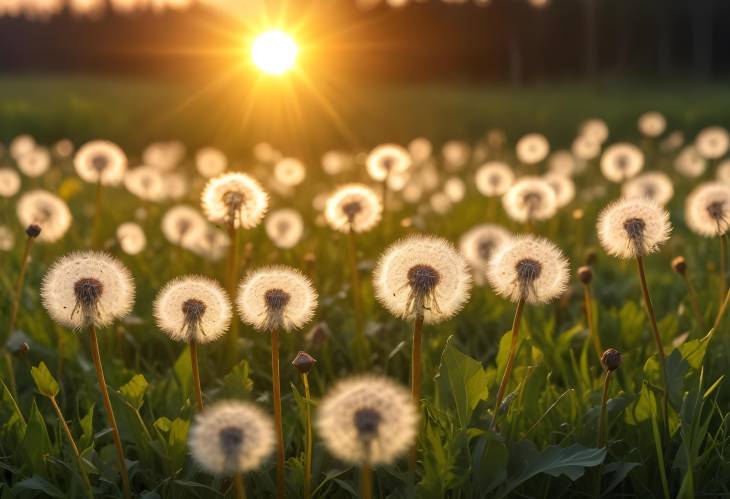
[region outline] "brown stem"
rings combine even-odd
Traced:
[[[422,367],[422,331],[424,319],[423,313],[418,313],[414,323],[412,345],[411,385],[412,393],[412,397],[415,404],[420,407]],[[409,467],[412,472],[416,472],[418,454],[417,443],[414,443],[410,453]]]
[[[236,296],[236,289],[239,269],[238,266],[238,258],[240,247],[240,230],[236,229],[234,221],[227,223],[227,228],[230,242],[226,265],[226,287],[230,297]],[[238,321],[232,321],[231,328],[228,334],[228,339],[227,360],[228,364],[234,364],[236,359],[239,325]]]
[[[511,374],[517,350],[519,329],[521,321],[525,301],[524,297],[518,300],[512,328],[511,345],[508,359],[502,379],[500,383],[497,395],[493,418],[491,424],[491,430],[495,432],[497,418]]]
[[[277,499],[284,499],[284,471],[285,457],[283,436],[281,398],[279,363],[279,334],[277,329],[271,330],[272,352],[272,375],[273,395],[275,426],[277,441],[277,463],[276,467],[277,491]]]
[[[101,212],[102,194],[102,190],[101,175],[99,175],[99,178],[96,184],[95,201],[95,209],[92,228],[92,246],[97,249],[100,245],[100,228]]]
[[[372,499],[373,495],[372,470],[371,466],[367,461],[361,467],[361,496],[360,494],[361,499]]]
[[[242,473],[236,473],[233,478],[236,494],[237,499],[245,499],[246,497],[244,479]]]
[[[583,284],[584,292],[584,304],[587,323],[588,323],[589,331],[599,362],[601,358],[603,350],[601,346],[600,338],[598,332],[593,315],[593,302],[589,284]]]
[[[310,391],[307,372],[302,372],[302,379],[304,387],[306,408],[306,426],[305,459],[304,482],[304,499],[311,499],[312,475],[313,434],[312,432],[311,413],[311,402]]]
[[[706,323],[701,311],[696,290],[688,277],[685,272],[681,274],[683,279],[684,280],[688,290],[688,295],[693,312],[696,318],[702,329],[706,332]]]
[[[720,273],[719,304],[723,301],[727,287],[726,286],[727,273],[726,268],[726,237],[724,234],[720,236]]]
[[[601,408],[599,425],[598,442],[597,448],[604,448],[607,437],[607,402],[611,376],[612,372],[606,369],[604,379],[603,388]]]
[[[354,346],[355,352],[361,348],[364,354],[354,356],[359,360],[361,358],[366,365],[369,358],[369,345],[364,335],[363,326],[363,312],[360,283],[358,268],[354,231],[350,229],[347,235],[349,261],[353,303],[355,314],[355,330],[356,336]]]
[[[194,388],[199,412],[202,412],[204,407],[203,400],[200,377],[199,370],[197,350],[197,345],[195,341],[191,341],[189,346],[190,350],[190,354],[192,369],[192,373],[194,384]]]
[[[93,499],[93,494],[89,480],[89,479],[83,464],[78,447],[60,408],[57,403],[55,397],[48,397],[51,404],[61,424],[68,441],[71,446],[77,460],[80,473],[84,482],[84,486],[86,487],[88,496]]]
[[[719,310],[713,326],[713,330],[714,328],[715,332],[718,328],[727,309],[730,301],[730,291],[728,291],[722,304]]]
[[[96,372],[99,387],[101,392],[109,426],[111,427],[114,443],[116,448],[118,464],[122,481],[124,495],[126,499],[131,499],[131,492],[128,474],[125,461],[124,452],[119,432],[108,391],[102,366],[95,325],[91,325],[89,328],[90,348]]]

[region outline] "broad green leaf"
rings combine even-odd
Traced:
[[[68,496],[43,477],[34,474],[33,476],[20,482],[19,482],[12,487],[13,493],[21,494],[24,492],[39,492],[44,494],[49,497],[60,498],[64,498]],[[32,495],[37,497],[37,493]]]
[[[31,367],[31,374],[34,380],[37,389],[39,393],[49,398],[55,397],[58,393],[60,389],[58,383],[48,369],[44,362],[42,362],[36,367]]]
[[[44,475],[46,471],[45,460],[46,455],[52,454],[52,446],[45,422],[34,399],[32,404],[25,434],[22,445],[29,463],[34,473]]]
[[[471,453],[472,457],[472,464],[471,468],[472,476],[481,497],[486,497],[490,492],[503,483],[507,477],[507,468],[509,455],[507,447],[502,442],[497,439],[493,433],[486,433],[476,439],[476,443]]]
[[[119,388],[119,394],[124,401],[137,411],[139,411],[144,402],[144,398],[148,385],[148,383],[143,375],[137,374],[126,384]]]

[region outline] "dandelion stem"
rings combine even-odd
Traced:
[[[727,277],[726,264],[726,255],[727,251],[726,244],[726,237],[724,234],[720,236],[720,274],[719,303],[721,304],[724,298],[726,290],[726,281]]]
[[[688,294],[691,306],[698,322],[703,330],[706,330],[706,323],[701,311],[699,304],[698,296],[695,288],[685,272],[682,276],[683,280],[684,280],[688,290]]]
[[[233,478],[236,494],[237,499],[245,499],[246,497],[245,487],[243,475],[242,473],[236,473]]]
[[[305,395],[306,426],[305,459],[304,482],[304,499],[311,499],[312,475],[313,434],[312,432],[311,413],[311,406],[310,391],[308,377],[308,373],[302,372],[302,378]]]
[[[95,208],[92,229],[92,246],[97,249],[100,245],[100,225],[101,215],[102,193],[102,188],[101,175],[99,175],[99,178],[96,184],[95,201]]]
[[[240,231],[236,229],[234,220],[227,223],[227,228],[230,242],[228,250],[228,255],[226,265],[226,288],[230,296],[235,296],[238,273],[238,260],[240,240]],[[238,321],[232,321],[231,329],[228,335],[228,344],[227,355],[228,363],[231,364],[235,363],[236,356],[239,327]]]
[[[421,311],[416,317],[413,330],[412,351],[411,382],[412,395],[414,403],[420,408],[422,365],[421,367],[422,345],[422,330],[424,318]],[[416,443],[413,444],[410,455],[409,467],[412,472],[416,472],[418,448]]]
[[[16,281],[15,289],[11,314],[8,326],[8,330],[7,337],[10,337],[15,327],[20,304],[25,276],[30,258],[30,253],[36,237],[28,236],[26,242],[21,262],[20,272]]]
[[[86,491],[89,497],[93,499],[93,494],[87,473],[83,465],[78,447],[71,432],[60,408],[57,403],[55,397],[51,396],[49,400],[59,420],[70,445],[74,453],[78,463],[80,473],[83,480]]]
[[[601,407],[598,437],[598,443],[597,447],[601,448],[605,446],[607,438],[607,404],[610,382],[612,371],[607,369],[605,372],[603,387]]]
[[[90,347],[100,390],[101,391],[108,422],[111,428],[114,442],[116,449],[119,469],[122,481],[124,495],[126,499],[131,499],[131,492],[128,474],[125,461],[124,452],[119,432],[108,391],[103,370],[96,331],[96,327],[92,324],[89,328]]]
[[[361,467],[361,493],[360,495],[361,499],[372,499],[373,496],[372,469],[371,465],[366,461]]]
[[[284,499],[284,466],[285,460],[282,421],[281,397],[279,363],[279,334],[277,329],[271,330],[272,366],[272,379],[275,428],[277,440],[277,463],[276,465],[277,499]]]
[[[204,407],[203,400],[200,377],[197,350],[197,344],[195,341],[191,341],[189,346],[192,369],[192,373],[194,384],[195,393],[197,402],[198,409],[201,413]]]
[[[600,362],[603,350],[601,346],[600,338],[598,332],[593,315],[593,303],[592,296],[589,284],[585,283],[583,284],[584,294],[584,303],[586,318],[588,325],[591,338],[599,360]]]
[[[363,316],[361,292],[355,241],[355,234],[353,230],[350,230],[347,235],[348,243],[348,253],[350,268],[350,272],[353,304],[355,313],[355,331],[356,335],[355,350],[358,346],[363,349],[364,355],[361,354],[354,357],[361,359],[366,363],[369,356],[369,346],[364,335],[363,326]]]
[[[730,289],[726,294],[715,321],[713,327],[714,330],[717,330],[721,323],[723,317],[728,307],[730,300]]]
[[[497,395],[493,418],[491,424],[491,430],[495,432],[497,418],[500,407],[503,400],[513,367],[514,361],[516,354],[518,342],[518,335],[525,302],[525,298],[523,297],[518,301],[513,323],[512,331],[510,352],[502,379],[500,383]]]

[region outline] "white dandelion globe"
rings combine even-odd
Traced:
[[[410,141],[408,145],[408,150],[414,163],[419,164],[425,162],[431,157],[433,150],[433,146],[430,140],[424,137],[419,137]]]
[[[624,183],[622,187],[622,196],[626,198],[631,198],[636,197],[645,198],[653,201],[659,205],[664,206],[670,201],[674,194],[673,184],[669,176],[663,172],[653,171],[638,175]]]
[[[697,151],[703,158],[710,159],[717,159],[722,157],[727,153],[730,146],[730,134],[725,128],[717,126],[712,126],[704,129],[699,133],[695,139],[694,144]]]
[[[51,158],[50,153],[45,147],[36,147],[31,151],[26,153],[17,159],[18,169],[25,175],[29,177],[39,177],[48,171],[51,163]]]
[[[674,169],[685,177],[696,178],[704,174],[707,162],[698,152],[694,146],[690,145],[684,147],[677,156],[674,161]]]
[[[503,206],[508,216],[517,222],[524,223],[528,221],[535,221],[547,220],[556,214],[558,206],[555,191],[548,182],[538,176],[526,176],[519,179],[507,192],[502,198]]]
[[[376,297],[385,308],[395,316],[405,319],[416,319],[421,315],[426,323],[437,323],[445,320],[456,314],[468,300],[472,282],[467,263],[452,244],[446,240],[438,237],[426,235],[412,235],[389,246],[379,258],[373,274],[373,283]]]
[[[117,145],[109,141],[101,140],[96,140],[84,144],[77,152],[74,158],[74,166],[77,173],[84,181],[94,183],[100,182],[104,185],[119,185],[122,181],[127,168],[127,158],[123,150]]]
[[[283,158],[277,162],[274,168],[274,176],[277,181],[283,185],[289,187],[294,187],[302,183],[306,176],[306,168],[301,160],[294,158]]]
[[[469,145],[462,141],[454,140],[450,140],[443,145],[441,150],[445,169],[450,172],[459,171],[466,165],[471,155],[471,149]]]
[[[236,302],[239,313],[243,321],[258,330],[269,331],[276,329],[282,329],[288,331],[301,328],[311,320],[316,310],[318,297],[309,279],[297,269],[283,266],[262,267],[252,272],[240,283]]]
[[[444,193],[449,199],[450,203],[457,203],[463,200],[466,192],[466,186],[463,180],[459,177],[449,177],[444,184]]]
[[[9,227],[4,225],[0,225],[0,251],[11,251],[15,244],[15,235],[13,231]]]
[[[17,202],[16,208],[18,220],[24,228],[32,224],[39,225],[42,229],[40,234],[37,238],[38,242],[52,243],[62,238],[72,224],[72,215],[65,201],[56,195],[44,190],[32,190],[23,194]]]
[[[578,136],[573,142],[571,146],[571,150],[575,157],[584,161],[589,161],[595,159],[601,153],[602,143],[587,136]]]
[[[322,157],[321,163],[323,171],[328,175],[337,175],[352,168],[354,164],[354,159],[351,154],[343,151],[327,151]]]
[[[186,151],[185,145],[179,141],[174,140],[170,141],[164,141],[151,143],[143,150],[142,159],[143,163],[159,170],[166,171],[172,170],[181,162],[185,155]]]
[[[321,401],[317,409],[316,418],[316,429],[330,453],[339,459],[352,464],[368,464],[373,466],[391,464],[414,445],[418,430],[419,414],[410,394],[406,389],[387,378],[372,376],[361,376],[340,381]]]
[[[14,169],[5,167],[7,168],[0,168],[0,197],[8,198],[17,194],[21,186],[21,177]]]
[[[557,208],[561,208],[572,202],[575,197],[576,190],[575,185],[571,178],[563,174],[553,172],[549,172],[542,177],[553,189],[555,191]]]
[[[667,211],[655,202],[642,198],[624,198],[613,202],[603,209],[599,215],[597,223],[598,238],[605,251],[610,255],[624,259],[642,257],[658,251],[661,245],[668,240],[672,229]]]
[[[127,254],[132,255],[136,255],[143,251],[146,246],[146,237],[144,231],[141,226],[133,222],[126,222],[119,226],[116,231],[116,238],[122,250]]]
[[[469,265],[474,271],[481,272],[486,270],[492,256],[505,244],[511,240],[512,234],[507,230],[501,226],[492,224],[482,224],[473,227],[463,234],[459,241],[459,250]]]
[[[475,183],[478,191],[483,195],[489,197],[500,196],[507,192],[514,182],[515,176],[511,168],[506,163],[495,161],[484,163],[478,170],[475,175]]]
[[[229,224],[246,229],[254,228],[261,222],[268,208],[269,196],[255,179],[247,174],[234,172],[221,175],[210,180],[204,189],[202,195],[202,204],[205,215],[211,222]]]
[[[325,219],[330,227],[335,230],[346,233],[352,231],[356,233],[366,232],[374,228],[381,220],[383,205],[377,193],[365,184],[344,184],[327,197],[324,210]]]
[[[160,171],[150,166],[140,166],[126,171],[124,178],[124,185],[127,190],[138,198],[146,201],[159,202],[165,198],[166,190],[163,177]]]
[[[638,120],[638,128],[641,134],[650,138],[655,138],[663,134],[666,128],[666,118],[660,113],[656,111],[650,111],[641,115]]]
[[[35,139],[31,135],[25,134],[21,134],[12,139],[9,146],[9,150],[10,154],[16,161],[23,156],[33,151],[37,146]]]
[[[730,184],[730,159],[724,161],[717,166],[716,172],[716,179],[724,183]]]
[[[532,304],[546,303],[560,297],[567,288],[570,275],[568,261],[561,250],[549,240],[531,235],[519,235],[512,238],[495,252],[489,263],[487,274],[488,281],[497,294],[513,302],[524,300]]]
[[[216,475],[230,475],[251,471],[259,468],[273,453],[276,441],[273,421],[267,414],[251,403],[234,401],[223,401],[210,406],[197,415],[190,429],[188,444],[194,461],[207,472]]]
[[[606,141],[609,135],[609,128],[603,119],[593,118],[585,121],[580,128],[580,134],[599,144],[599,146]]]
[[[370,177],[374,180],[382,182],[391,174],[405,172],[411,165],[412,161],[409,152],[401,146],[394,144],[385,144],[375,147],[368,155],[366,161],[366,169]]]
[[[158,327],[173,340],[200,344],[212,342],[221,337],[228,329],[232,316],[230,300],[222,287],[217,281],[201,276],[185,276],[174,279],[166,284],[158,293],[153,305],[153,311]]]
[[[601,158],[601,162],[600,167],[604,177],[613,182],[619,183],[635,176],[641,171],[644,165],[644,153],[636,146],[629,143],[618,143],[610,146],[605,150]]]
[[[193,207],[186,205],[177,205],[168,209],[162,217],[161,226],[162,234],[172,243],[180,246],[187,247],[200,236],[200,233],[206,230],[208,224],[202,215]]]
[[[689,228],[694,232],[705,237],[712,237],[721,236],[727,233],[730,226],[730,185],[719,182],[706,182],[693,189],[687,197],[685,204],[685,220]]]
[[[577,168],[576,159],[570,151],[566,150],[557,150],[550,155],[548,159],[548,168],[550,172],[560,174],[566,176],[571,176],[576,173]]]
[[[194,240],[190,241],[186,248],[197,255],[202,257],[209,261],[216,262],[222,259],[225,255],[231,243],[229,236],[223,231],[209,224],[203,232],[197,234],[198,237]]]
[[[79,329],[92,325],[99,327],[109,326],[115,319],[123,318],[131,311],[134,300],[134,284],[129,270],[117,260],[104,252],[92,251],[82,251],[68,254],[55,262],[44,276],[41,288],[41,296],[43,305],[53,320],[68,328]]]
[[[516,145],[516,154],[519,161],[525,164],[531,165],[539,163],[546,158],[550,150],[550,146],[548,140],[544,135],[537,133],[532,133],[526,135],[519,139]]]
[[[224,172],[229,164],[224,153],[217,148],[209,147],[205,147],[197,151],[195,161],[197,170],[203,177],[210,178],[214,177]]]
[[[290,209],[282,209],[271,212],[265,220],[265,229],[268,236],[271,240],[278,248],[289,249],[297,245],[303,235],[304,225],[301,215],[296,210]]]

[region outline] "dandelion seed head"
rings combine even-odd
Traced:
[[[189,188],[187,177],[184,174],[176,172],[168,173],[163,175],[163,179],[165,187],[165,192],[164,197],[169,200],[179,200],[187,195]]]
[[[161,229],[165,237],[172,243],[187,248],[196,240],[200,237],[200,233],[206,230],[208,224],[201,214],[195,208],[185,205],[176,205],[167,210],[162,218],[161,225]]]
[[[374,190],[363,184],[346,184],[336,189],[326,200],[324,212],[327,223],[335,230],[347,233],[351,231],[358,233],[366,232],[374,228],[381,219],[383,206],[381,200]]]
[[[613,182],[619,183],[631,178],[638,174],[642,169],[644,165],[644,153],[636,146],[629,143],[617,143],[608,147],[602,155],[600,167],[604,177]]]
[[[18,169],[25,175],[29,177],[39,177],[48,171],[51,163],[51,159],[50,152],[46,148],[37,146],[32,150],[17,158]]]
[[[143,251],[146,246],[146,237],[144,231],[141,226],[133,222],[127,222],[120,225],[117,229],[116,234],[117,240],[122,250],[127,254],[132,255],[136,255]]]
[[[717,126],[704,128],[695,138],[694,145],[700,156],[707,159],[717,159],[722,157],[727,153],[730,146],[730,134],[725,128]]]
[[[13,231],[9,227],[5,225],[0,225],[0,251],[11,251],[15,245],[15,235]]]
[[[530,165],[539,163],[546,158],[550,150],[550,146],[548,140],[544,135],[537,133],[530,133],[520,138],[516,145],[516,153],[518,160],[524,164]]]
[[[387,378],[372,376],[363,376],[340,381],[321,401],[316,414],[316,429],[330,453],[339,459],[354,464],[364,464],[379,465],[390,464],[406,452],[415,442],[419,417],[418,411],[407,390]]]
[[[444,193],[449,199],[450,203],[457,203],[463,200],[466,192],[466,186],[463,180],[459,177],[450,177],[444,184]]]
[[[483,224],[473,227],[463,234],[459,242],[459,248],[460,252],[472,269],[480,274],[486,271],[489,262],[493,254],[497,252],[501,246],[508,242],[512,236],[510,232],[501,226],[490,224]]]
[[[730,184],[730,159],[728,159],[719,164],[716,170],[716,179],[721,182],[728,184]],[[2,182],[0,179],[0,185]]]
[[[109,141],[103,140],[94,140],[83,145],[76,153],[74,160],[74,166],[77,173],[84,181],[94,183],[100,182],[104,185],[119,185],[123,180],[127,167],[127,158],[123,150],[117,145]]]
[[[250,403],[233,401],[224,401],[208,407],[196,417],[190,431],[188,444],[193,458],[198,465],[206,471],[215,475],[229,475],[251,471],[259,468],[273,453],[276,440],[273,423],[270,417],[257,407]]]
[[[503,206],[509,217],[518,222],[546,220],[554,216],[558,209],[557,198],[555,191],[548,182],[538,176],[526,176],[519,179],[505,194],[502,198]]]
[[[517,302],[521,299],[533,304],[546,303],[560,297],[567,288],[570,276],[568,261],[561,250],[549,240],[531,235],[519,235],[513,237],[496,251],[489,262],[487,273],[488,281],[496,293],[513,302]]]
[[[712,237],[721,236],[727,233],[730,226],[730,185],[719,182],[705,182],[693,189],[687,197],[685,204],[685,220],[689,228],[694,232],[705,237]]]
[[[74,146],[73,142],[69,139],[61,139],[54,144],[53,150],[56,155],[62,158],[68,158],[73,154],[74,150]]]
[[[166,284],[159,292],[153,304],[153,311],[158,327],[173,340],[199,344],[212,342],[220,338],[228,329],[232,315],[230,301],[226,293],[217,281],[201,276],[185,276],[174,279]]]
[[[304,228],[302,217],[296,210],[290,209],[282,209],[271,212],[266,218],[265,223],[265,229],[268,236],[277,248],[288,249],[292,248],[298,244],[303,234]]]
[[[451,243],[441,238],[425,235],[414,235],[401,240],[389,246],[379,259],[373,274],[373,282],[376,296],[383,306],[396,316],[405,319],[414,319],[422,315],[426,323],[438,323],[451,317],[457,313],[468,299],[472,283],[467,263]]]
[[[668,240],[672,229],[670,224],[668,212],[654,202],[645,198],[622,198],[606,206],[599,215],[597,225],[598,238],[605,251],[610,255],[620,258],[626,259],[646,256],[659,250],[660,246]]]
[[[21,177],[13,168],[0,168],[0,197],[9,198],[17,194],[21,186]]]
[[[656,111],[650,111],[641,115],[638,120],[638,128],[641,134],[650,138],[655,138],[663,134],[666,128],[666,118],[660,113]]]
[[[609,129],[605,121],[597,118],[593,118],[585,121],[580,128],[580,134],[599,144],[599,146],[606,141],[609,135]]]
[[[425,162],[431,157],[433,150],[433,146],[430,140],[423,137],[419,137],[410,141],[408,145],[408,150],[414,163],[419,164]]]
[[[366,161],[366,169],[370,177],[374,180],[382,182],[391,174],[405,172],[411,165],[411,158],[409,152],[401,146],[394,144],[384,144],[374,148],[368,155]]]
[[[587,136],[578,136],[573,142],[571,146],[571,150],[574,156],[579,159],[585,161],[589,161],[597,157],[601,152],[602,143]]]
[[[285,186],[290,187],[294,187],[302,183],[306,176],[306,168],[304,164],[301,160],[294,158],[283,158],[277,162],[274,168],[274,176],[276,180]]]
[[[660,151],[664,153],[670,153],[678,149],[683,145],[685,140],[684,135],[681,131],[673,131],[666,136],[661,142],[659,146]]]
[[[469,145],[462,141],[454,140],[450,140],[443,145],[441,151],[444,162],[444,166],[447,171],[452,172],[461,170],[466,164],[468,162],[471,155],[471,149]]]
[[[269,197],[258,182],[247,174],[234,172],[224,174],[209,180],[202,194],[202,206],[208,220],[215,223],[232,224],[236,227],[247,229],[255,227],[261,222],[268,208]]]
[[[57,241],[65,235],[72,222],[72,215],[66,203],[59,197],[45,190],[32,190],[23,194],[17,202],[16,209],[18,219],[23,227],[35,224],[40,226],[42,230],[37,240],[44,243],[52,243]]]
[[[571,176],[576,173],[577,168],[576,159],[570,151],[564,150],[557,150],[550,155],[548,159],[548,168],[551,173],[559,174],[565,176]]]
[[[16,161],[23,156],[33,151],[37,146],[35,139],[31,136],[27,134],[22,134],[17,136],[10,142],[9,149],[10,154]]]
[[[140,166],[126,171],[124,178],[124,185],[127,190],[138,198],[146,201],[159,202],[165,198],[166,190],[162,174],[156,169],[150,166]]]
[[[694,146],[690,145],[683,148],[674,160],[674,169],[685,177],[696,178],[702,175],[706,169],[706,160],[698,152]]]
[[[68,254],[55,262],[44,276],[41,288],[41,296],[43,305],[53,320],[66,327],[78,330],[89,326],[104,327],[109,325],[116,319],[123,318],[131,311],[134,300],[134,285],[130,272],[117,260],[104,252],[92,251],[82,251]]]
[[[199,173],[204,177],[211,178],[221,174],[225,171],[228,165],[228,161],[225,154],[217,148],[211,147],[204,147],[197,151],[195,158],[196,168]]]
[[[576,191],[574,182],[566,175],[553,172],[549,172],[542,177],[553,189],[555,193],[557,207],[562,208],[574,200]]]
[[[282,266],[272,266],[261,268],[249,274],[241,283],[238,290],[237,305],[239,313],[243,321],[262,331],[271,331],[275,329],[280,329],[288,331],[301,328],[311,320],[316,310],[318,297],[309,279],[299,271],[293,268]]]
[[[674,194],[673,184],[669,176],[662,172],[654,171],[641,174],[624,183],[622,187],[622,196],[626,198],[632,198],[636,197],[649,199],[661,206],[665,206],[670,201]]]
[[[143,163],[159,170],[165,171],[169,171],[173,169],[181,162],[185,155],[186,151],[185,145],[179,141],[173,140],[171,141],[165,141],[150,143],[144,150],[142,156]]]
[[[225,232],[213,226],[208,225],[203,232],[197,233],[197,237],[189,242],[186,248],[196,254],[212,262],[216,262],[222,259],[231,243],[230,239]]]
[[[482,195],[489,197],[500,196],[507,192],[514,182],[515,178],[513,171],[506,163],[496,161],[486,163],[479,168],[476,173],[475,178],[476,187]]]

